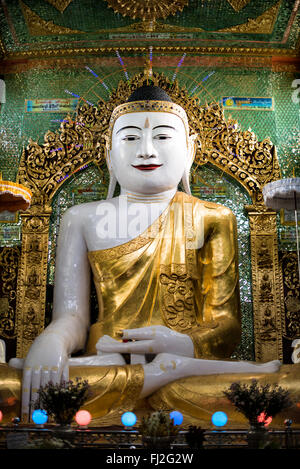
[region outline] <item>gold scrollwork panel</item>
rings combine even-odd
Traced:
[[[2,248],[0,251],[0,337],[4,339],[15,339],[16,337],[15,305],[16,295],[17,277],[20,254],[19,248],[15,247],[7,247]]]
[[[288,339],[292,340],[300,337],[300,286],[298,272],[298,261],[296,252],[288,251],[282,254],[280,262],[281,266],[281,270],[283,277],[284,299],[284,312],[283,316],[284,332],[284,336]]]
[[[264,207],[246,206],[249,215],[252,271],[253,312],[254,316],[255,360],[264,362],[275,359],[282,359],[282,326],[283,294],[281,270],[279,265],[277,235],[276,216],[276,212],[268,210]]]
[[[25,357],[35,337],[41,333],[44,329],[47,274],[47,263],[50,213],[41,213],[37,212],[32,214],[22,214],[22,254],[20,264],[18,279],[17,318],[18,335],[17,340],[17,357]]]

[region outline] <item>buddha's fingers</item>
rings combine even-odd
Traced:
[[[38,393],[41,383],[41,366],[35,366],[32,371],[32,376],[31,395],[31,403],[33,408],[35,403],[36,402],[38,401],[39,394]],[[31,411],[33,410],[32,408]]]
[[[30,367],[25,367],[23,371],[22,392],[22,406],[21,410],[22,420],[24,420],[24,422],[29,422],[30,412],[31,389],[32,372],[32,368]]]
[[[41,370],[41,384],[39,384],[43,387],[47,385],[51,379],[51,374],[50,370],[48,366],[43,366]]]
[[[66,382],[69,381],[69,366],[67,363],[63,368],[61,380]]]
[[[101,348],[99,347],[102,351],[107,352],[115,352],[124,354],[125,353],[139,353],[143,354],[152,353],[158,353],[155,349],[156,343],[152,340],[138,340],[135,342],[113,343],[109,344],[110,343],[105,343],[101,344]]]
[[[147,340],[154,339],[157,335],[158,331],[156,327],[150,326],[146,327],[145,327],[133,329],[127,329],[123,331],[123,339],[136,340]]]
[[[62,375],[62,367],[60,366],[52,366],[50,370],[50,381],[55,385],[59,384],[61,383]]]

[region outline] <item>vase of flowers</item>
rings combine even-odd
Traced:
[[[58,384],[54,384],[51,382],[44,386],[39,388],[38,393],[38,398],[35,402],[33,407],[44,409],[49,417],[52,417],[57,424],[63,427],[67,427],[71,425],[73,419],[76,413],[81,407],[87,399],[89,392],[89,386],[88,382],[77,378],[75,382],[71,381],[64,381]]]
[[[283,410],[293,404],[290,398],[289,391],[284,389],[277,385],[259,385],[257,380],[253,379],[251,384],[243,384],[236,382],[231,385],[228,390],[224,391],[224,395],[230,400],[237,410],[243,414],[248,420],[250,425],[250,429],[248,433],[248,446],[254,448],[260,447],[265,444],[267,438],[266,431],[266,427],[275,416]]]
[[[165,449],[170,448],[171,443],[174,441],[179,430],[179,427],[174,424],[174,420],[171,419],[169,414],[162,411],[156,411],[151,414],[147,417],[143,417],[142,420],[141,425],[139,430],[142,436],[143,443],[145,447],[154,449],[155,448]]]

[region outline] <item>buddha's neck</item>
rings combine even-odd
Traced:
[[[153,194],[143,194],[136,192],[130,191],[121,187],[121,190],[120,195],[124,197],[126,197],[128,202],[141,203],[169,203],[176,193],[177,191],[177,187],[174,188],[170,190],[157,193]]]

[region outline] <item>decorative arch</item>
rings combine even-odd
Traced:
[[[153,73],[151,80],[154,84],[166,90],[172,99],[186,110],[189,120],[190,132],[197,135],[197,147],[194,164],[194,171],[198,166],[210,163],[235,179],[243,186],[251,197],[253,205],[246,207],[250,218],[253,299],[256,359],[264,361],[282,357],[281,329],[283,305],[283,298],[279,272],[276,221],[276,213],[267,209],[263,202],[262,189],[265,184],[280,178],[280,171],[275,147],[268,138],[260,142],[252,131],[242,131],[237,121],[230,119],[226,120],[221,106],[217,103],[201,104],[198,98],[191,98],[185,88],[180,88],[178,81],[172,82],[162,74]],[[59,130],[46,132],[43,145],[30,139],[22,154],[18,175],[18,181],[31,189],[33,196],[31,208],[22,214],[22,253],[18,279],[17,302],[17,356],[25,357],[33,340],[44,328],[44,317],[46,290],[48,243],[52,199],[63,183],[66,177],[92,162],[101,170],[105,162],[105,151],[110,116],[114,108],[125,101],[135,89],[150,80],[148,72],[135,75],[129,83],[121,81],[107,102],[100,100],[96,108],[85,103],[79,108],[75,119],[68,115],[62,123]],[[271,317],[275,328],[270,333],[267,318]],[[267,282],[270,295],[263,295]],[[265,256],[268,262],[261,263]]]

